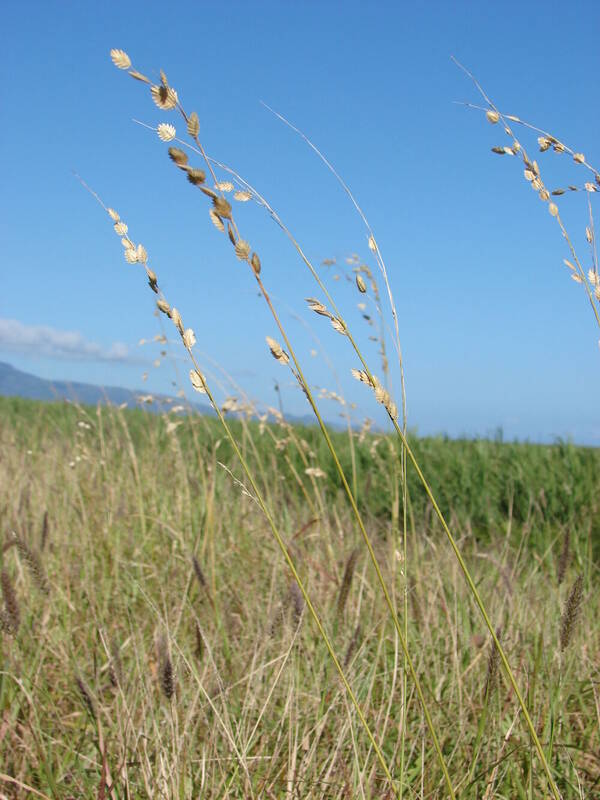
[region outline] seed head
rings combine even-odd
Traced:
[[[131,61],[129,57],[125,51],[118,49],[111,49],[110,54],[112,60],[114,65],[120,69],[129,69],[131,66]]]

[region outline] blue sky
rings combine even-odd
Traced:
[[[267,198],[316,264],[355,253],[373,268],[364,227],[334,179],[304,143],[261,105],[263,100],[299,126],[329,158],[353,190],[370,221],[387,265],[398,310],[407,381],[409,424],[423,434],[489,435],[502,426],[506,437],[550,441],[559,436],[600,444],[600,421],[594,405],[600,389],[599,332],[582,289],[571,280],[562,260],[569,255],[555,220],[525,182],[519,159],[492,155],[490,147],[508,143],[500,127],[453,101],[480,101],[472,84],[450,60],[452,54],[473,71],[499,108],[545,128],[597,164],[600,117],[598,97],[600,5],[525,2],[514,8],[492,3],[236,2],[216,3],[10,2],[4,3],[1,41],[5,59],[1,137],[3,190],[0,194],[0,359],[42,376],[166,392],[189,368],[169,326],[169,356],[161,358],[159,345],[137,345],[162,332],[139,266],[127,265],[108,218],[71,175],[75,169],[128,224],[133,240],[143,242],[166,295],[196,332],[198,356],[208,375],[222,378],[221,368],[254,399],[276,406],[275,380],[281,383],[284,409],[305,414],[305,401],[288,374],[269,354],[264,337],[278,335],[251,276],[208,220],[206,199],[171,165],[157,135],[133,123],[180,122],[152,105],[147,88],[113,67],[108,54],[112,46],[128,51],[136,68],[155,79],[163,67],[187,109],[199,112],[202,142],[210,155],[230,165]],[[355,417],[384,421],[367,388],[352,380],[349,368],[358,366],[346,341],[307,309],[303,297],[320,295],[293,249],[261,209],[249,203],[236,207],[239,228],[261,256],[264,276],[313,385],[339,391],[356,404]],[[355,305],[362,299],[338,268],[319,268],[378,372],[377,345]],[[584,193],[559,197],[560,209],[586,267],[591,262],[584,236],[588,216]],[[551,152],[538,155],[549,188],[589,179],[571,159]],[[339,406],[324,400],[324,415],[335,420]],[[535,136],[520,132],[531,153],[536,152]]]

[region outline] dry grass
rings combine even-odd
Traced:
[[[397,315],[385,264],[370,225],[346,184],[316,147],[299,131],[347,193],[365,227],[373,268],[349,258],[355,292],[373,303],[379,322],[379,379],[344,316],[300,244],[262,195],[232,170],[206,156],[196,112],[189,113],[162,70],[156,84],[135,68],[124,50],[111,51],[114,64],[148,87],[156,108],[181,116],[188,139],[178,139],[176,125],[162,121],[154,128],[175,168],[184,174],[233,256],[246,265],[271,316],[275,337],[264,335],[270,352],[305,395],[321,438],[318,461],[310,435],[272,412],[273,425],[246,401],[217,402],[214,380],[195,355],[196,335],[163,291],[146,246],[136,241],[117,211],[102,204],[122,245],[126,262],[141,265],[160,312],[171,321],[190,359],[190,384],[212,404],[220,430],[200,417],[145,419],[138,430],[131,416],[118,410],[77,411],[78,456],[70,458],[72,443],[43,428],[32,442],[13,423],[2,428],[4,487],[17,474],[4,498],[6,524],[2,582],[5,667],[2,673],[0,750],[9,766],[1,777],[10,792],[33,786],[42,796],[181,797],[538,797],[592,797],[599,785],[597,672],[600,649],[596,598],[589,590],[597,574],[592,548],[568,526],[559,537],[553,524],[532,543],[533,510],[516,526],[509,506],[504,530],[484,550],[450,505],[445,514],[407,434],[404,377]],[[358,365],[351,371],[387,412],[393,434],[377,437],[347,428],[348,461],[341,458],[341,442],[322,421],[321,401],[347,402],[338,392],[315,393],[269,290],[269,270],[238,226],[238,208],[249,200],[264,208],[289,239],[324,299],[306,298],[310,309],[346,341]],[[586,232],[595,266],[586,273],[560,215],[541,174],[510,126],[527,123],[500,112],[479,87],[490,124],[502,123],[511,143],[492,150],[524,160],[525,176],[556,219],[571,252],[573,277],[584,286],[599,324],[600,291],[590,199],[600,179],[585,157],[541,131],[540,150],[567,153],[595,179],[585,183],[591,220]],[[401,388],[399,408],[391,390],[383,297],[388,304]],[[388,507],[374,511],[369,482],[378,468],[383,476]],[[408,484],[411,474],[427,501],[425,516],[416,517]],[[587,617],[592,635],[578,636],[579,616]],[[562,579],[578,575],[566,597]],[[386,450],[387,472],[378,448]]]

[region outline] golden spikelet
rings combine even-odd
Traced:
[[[216,213],[223,219],[231,220],[232,216],[232,208],[230,204],[226,199],[219,196],[213,196],[213,207]]]
[[[550,214],[555,217],[558,215],[558,207],[553,203],[549,203],[548,209]]]
[[[128,227],[126,223],[120,221],[115,223],[114,227],[115,233],[120,236],[125,236],[128,231]]]
[[[247,260],[250,254],[251,248],[249,243],[243,239],[239,239],[235,244],[235,253],[238,259],[243,260],[243,261]]]
[[[158,136],[163,142],[167,142],[171,141],[175,138],[176,134],[176,130],[174,126],[170,124],[164,123],[160,123],[157,128],[157,132]]]
[[[585,162],[585,157],[583,153],[575,153],[573,156],[574,161],[579,164],[584,164]]]
[[[231,182],[227,181],[220,181],[215,186],[215,190],[227,193],[233,191],[234,186]]]
[[[241,190],[235,192],[233,196],[236,201],[242,202],[246,202],[250,200],[252,196],[250,192]]]
[[[251,265],[256,275],[259,275],[261,271],[261,263],[258,254],[254,251],[251,258]]]
[[[131,61],[129,57],[125,51],[118,49],[111,49],[110,56],[112,60],[114,65],[120,69],[129,69],[131,66]]]
[[[225,227],[221,219],[214,210],[213,208],[209,208],[209,215],[212,222],[215,227],[222,232],[225,232]]]
[[[187,169],[187,177],[188,181],[194,185],[199,185],[205,182],[206,176],[204,171],[200,169]]]
[[[335,330],[342,335],[348,335],[344,324],[341,320],[336,317],[331,317],[331,324],[334,329]]]
[[[269,347],[271,353],[275,359],[279,361],[280,364],[287,365],[289,362],[289,357],[278,342],[272,338],[267,336],[266,341]]]
[[[147,84],[150,84],[151,82],[148,77],[139,72],[135,70],[130,70],[128,74],[133,78],[136,80],[140,81]]]
[[[189,116],[187,120],[187,131],[190,136],[194,137],[198,136],[200,127],[199,124],[199,118],[197,112],[192,112]]]
[[[162,299],[159,299],[156,304],[159,310],[160,311],[170,317],[171,312],[171,308],[168,302]]]
[[[171,110],[177,107],[178,99],[176,91],[170,87],[162,85],[151,85],[151,95],[154,102],[161,110]]]
[[[107,212],[113,221],[116,223],[120,221],[120,217],[118,213],[113,209],[108,207]]]
[[[495,124],[499,122],[500,117],[498,112],[494,110],[491,109],[486,112],[487,121],[488,120],[491,124]]]
[[[356,277],[356,284],[359,291],[360,292],[364,294],[367,290],[367,287],[363,277],[359,274],[357,274]]]
[[[188,162],[188,156],[184,151],[179,148],[173,146],[168,149],[168,154],[172,161],[180,168],[185,166]]]
[[[187,328],[184,332],[182,336],[183,344],[189,352],[196,343],[196,338],[194,332],[191,328]]]
[[[192,369],[189,373],[190,380],[195,391],[202,393],[207,393],[204,385],[205,381],[204,377],[198,370]]]

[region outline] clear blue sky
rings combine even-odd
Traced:
[[[305,144],[260,105],[262,99],[302,128],[333,162],[364,207],[387,264],[397,304],[406,369],[409,424],[422,433],[491,434],[501,425],[506,436],[548,441],[558,436],[600,444],[598,331],[581,287],[571,281],[561,259],[569,255],[554,220],[523,179],[520,161],[491,154],[490,147],[507,143],[500,128],[452,101],[479,101],[474,87],[449,59],[452,54],[470,68],[501,109],[543,127],[599,163],[600,115],[598,98],[600,7],[598,3],[525,2],[514,6],[488,3],[242,2],[215,3],[13,2],[4,2],[1,40],[5,66],[2,93],[0,227],[0,359],[42,376],[169,392],[175,372],[172,360],[153,367],[160,348],[137,344],[161,332],[140,268],[127,265],[107,217],[71,175],[74,169],[128,222],[133,240],[143,242],[168,298],[197,332],[197,353],[210,376],[214,360],[255,399],[275,406],[274,380],[281,380],[284,408],[305,414],[305,401],[267,350],[263,337],[277,334],[250,275],[208,220],[206,199],[168,162],[165,143],[131,121],[179,123],[179,118],[154,108],[146,88],[112,66],[110,48],[126,49],[137,68],[154,78],[163,67],[187,108],[200,115],[202,141],[209,154],[233,166],[269,200],[315,262],[356,253],[371,264],[364,229],[344,194]],[[344,394],[359,405],[355,414],[384,420],[366,390],[349,376],[356,362],[346,341],[306,308],[303,297],[319,294],[288,242],[258,208],[238,205],[237,224],[262,257],[264,278],[294,336],[313,385],[337,389],[336,376],[309,350],[322,346],[333,363]],[[356,308],[357,291],[328,270],[329,282],[377,368],[376,348]],[[586,202],[583,193],[558,199],[586,266],[590,259],[585,246]],[[548,152],[540,156],[549,185],[587,180],[581,168]],[[325,415],[334,420],[339,408],[325,402]],[[175,363],[184,376],[188,367],[183,359]],[[305,325],[320,339],[316,346]]]

